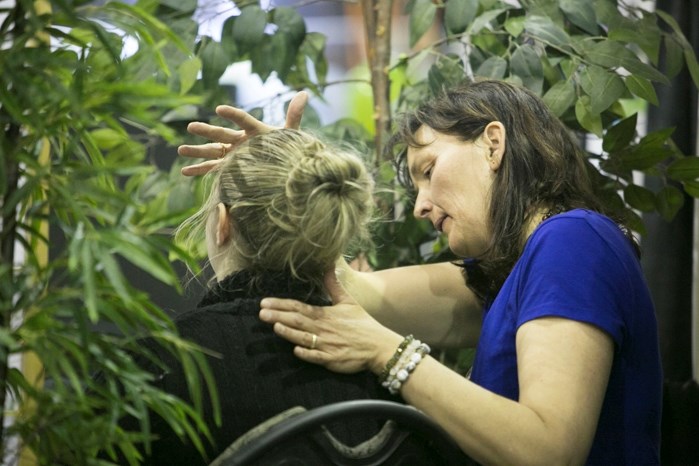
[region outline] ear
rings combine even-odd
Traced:
[[[231,232],[230,220],[228,211],[226,207],[223,203],[219,203],[217,206],[216,239],[216,244],[219,248],[229,241]]]
[[[505,152],[506,142],[506,131],[504,125],[498,121],[493,121],[487,125],[483,133],[483,139],[489,151],[487,157],[491,170],[496,171],[499,169]]]

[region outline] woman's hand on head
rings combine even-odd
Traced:
[[[266,298],[261,302],[260,320],[274,325],[275,333],[296,345],[294,352],[297,357],[306,361],[321,365],[335,372],[348,373],[370,370],[379,374],[402,340],[401,336],[381,325],[349,296],[338,281],[333,270],[326,273],[325,280],[326,287],[332,298],[334,305],[329,307],[313,306],[298,301],[286,299]],[[312,348],[314,341],[313,335],[316,335],[315,348]]]
[[[188,125],[187,129],[189,133],[203,137],[213,142],[196,145],[182,145],[178,147],[178,154],[185,157],[202,158],[208,160],[182,168],[182,174],[188,176],[197,176],[207,173],[220,163],[220,159],[227,153],[254,135],[277,129],[258,120],[242,109],[226,105],[221,105],[216,108],[217,115],[232,122],[238,126],[240,131],[201,122],[193,122]],[[294,96],[288,106],[285,124],[285,128],[298,129],[308,98],[308,94],[302,90]]]

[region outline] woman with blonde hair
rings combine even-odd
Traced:
[[[180,226],[177,237],[192,245],[205,239],[215,282],[196,309],[179,315],[174,319],[182,336],[199,344],[216,355],[209,358],[221,403],[221,425],[217,427],[209,403],[205,402],[205,419],[216,443],[206,450],[211,461],[241,435],[258,424],[292,407],[301,405],[307,409],[343,400],[388,397],[370,373],[337,374],[294,357],[291,344],[275,335],[271,328],[258,319],[260,299],[271,294],[323,305],[331,304],[322,286],[323,275],[354,241],[368,238],[368,225],[373,214],[372,180],[360,158],[349,151],[328,146],[315,137],[301,131],[284,129],[255,136],[225,156],[210,173],[212,182],[209,196],[199,211]],[[157,416],[152,416],[152,430],[160,439],[153,442],[149,464],[206,464],[194,447],[183,443]],[[160,382],[165,390],[184,399],[188,398],[187,384],[181,367],[168,353],[153,347],[169,371],[160,374]],[[332,434],[348,445],[358,444],[378,431],[378,425],[358,422],[336,427]]]

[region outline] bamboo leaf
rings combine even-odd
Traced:
[[[89,319],[92,323],[96,323],[99,319],[99,312],[97,308],[97,288],[95,278],[94,259],[90,241],[85,241],[81,243],[80,252],[81,255],[80,266],[82,274],[82,282],[84,286],[85,294],[85,306]]]

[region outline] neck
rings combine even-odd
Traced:
[[[243,261],[228,248],[221,248],[216,255],[210,257],[209,261],[215,274],[217,281],[221,281],[233,273],[245,268]]]

